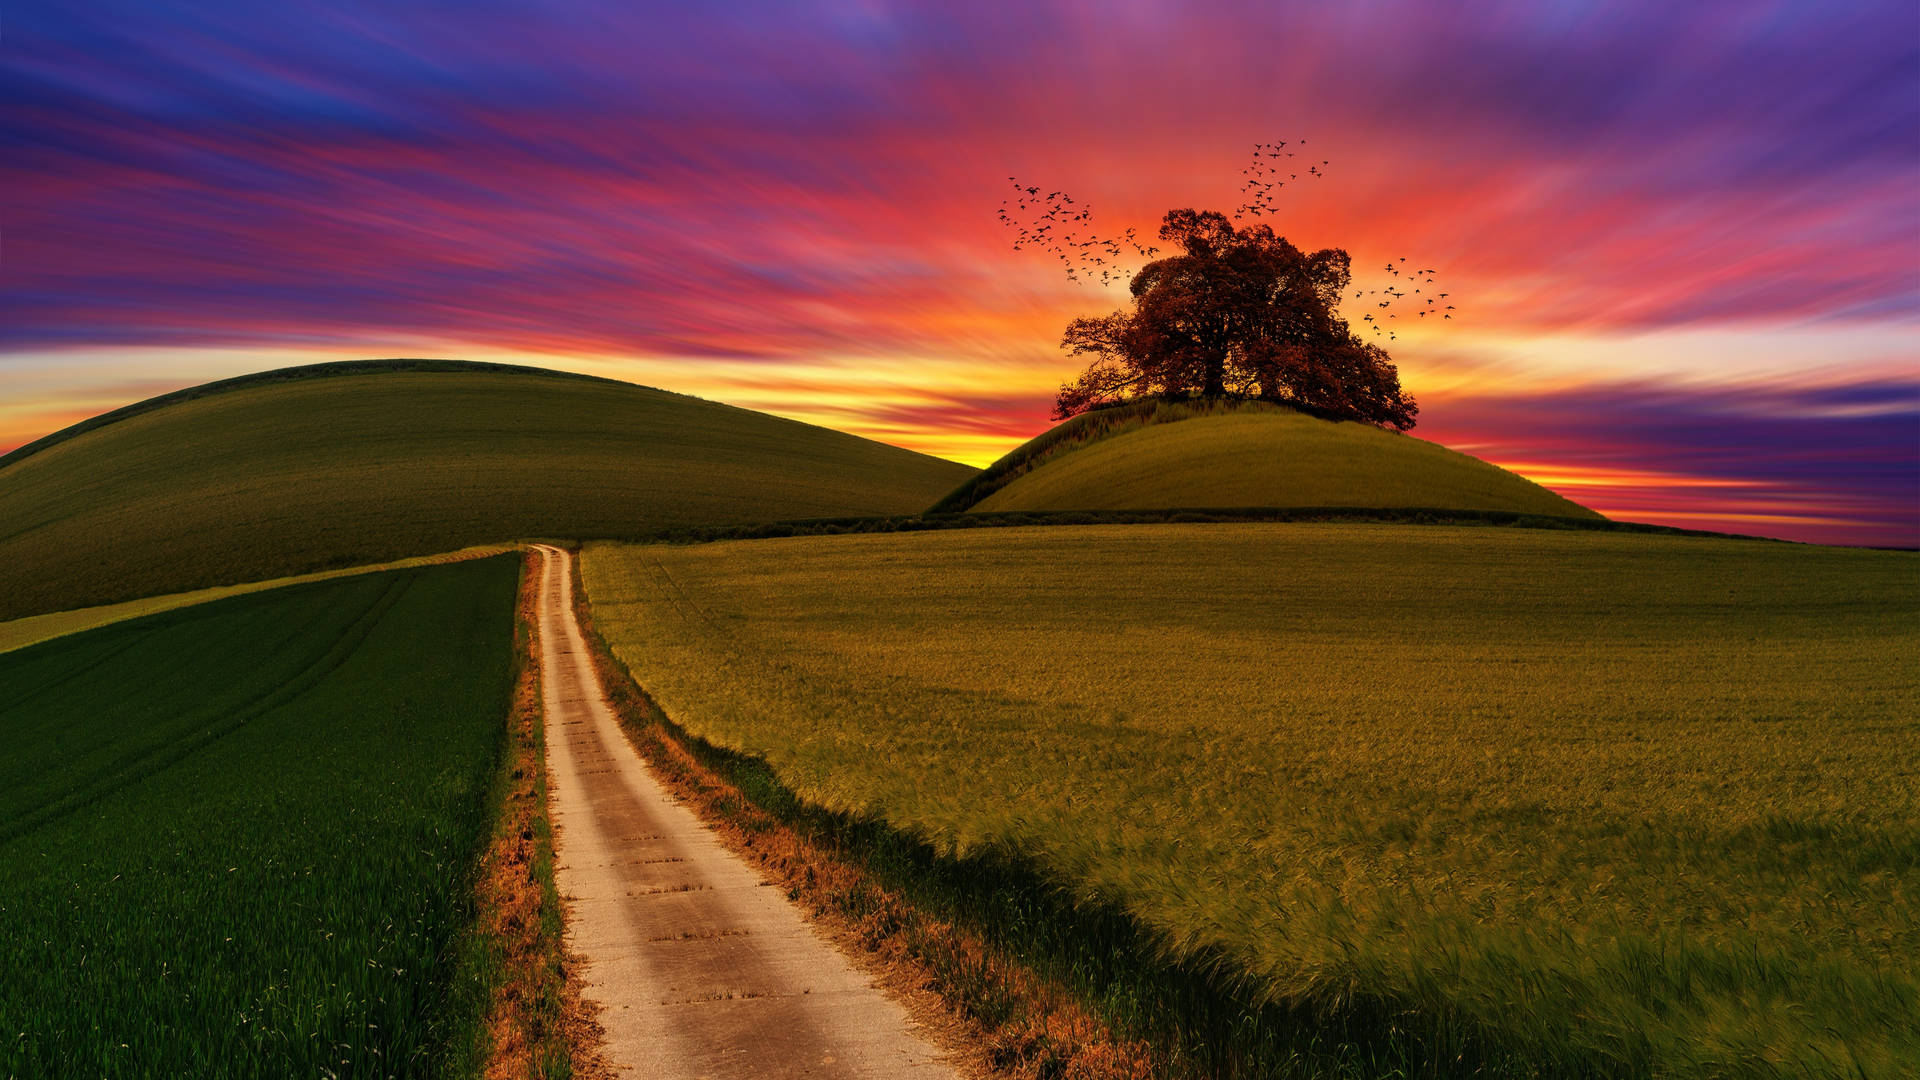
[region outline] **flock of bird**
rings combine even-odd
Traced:
[[[1150,260],[1160,249],[1143,243],[1129,227],[1117,238],[1104,238],[1092,232],[1091,209],[1061,191],[1045,192],[1009,176],[1014,195],[1003,201],[996,216],[1014,235],[1013,249],[1037,248],[1060,260],[1070,281],[1108,284],[1129,281],[1133,272],[1120,263],[1130,253]],[[1452,321],[1455,305],[1445,302],[1451,294],[1435,289],[1435,269],[1408,269],[1406,257],[1387,262],[1382,269],[1392,280],[1379,289],[1355,289],[1352,298],[1373,305],[1360,319],[1375,337],[1397,340],[1398,330],[1430,316]],[[1251,163],[1242,170],[1244,202],[1234,212],[1235,221],[1276,214],[1275,196],[1290,182],[1298,182],[1302,176],[1321,179],[1330,161],[1301,158],[1307,140],[1301,138],[1290,151],[1286,140],[1254,144]],[[1409,314],[1409,324],[1397,323],[1400,314]]]
[[[1275,195],[1290,182],[1297,182],[1302,174],[1299,165],[1287,162],[1297,156],[1297,152],[1286,150],[1288,142],[1255,143],[1250,165],[1240,171],[1247,178],[1241,187],[1245,201],[1234,213],[1234,220],[1276,213]],[[1331,162],[1324,160],[1314,163],[1309,160],[1305,162],[1305,175],[1317,179],[1325,175],[1323,168]],[[1298,145],[1303,149],[1307,140],[1300,139]],[[1287,179],[1278,179],[1284,173]]]
[[[1362,315],[1362,320],[1377,338],[1384,335],[1388,340],[1397,340],[1397,330],[1405,325],[1394,322],[1402,312],[1392,310],[1399,302],[1408,301],[1414,316],[1420,319],[1435,315],[1445,320],[1452,320],[1456,305],[1440,303],[1450,298],[1450,293],[1435,289],[1435,269],[1406,269],[1406,257],[1384,264],[1382,270],[1394,280],[1380,289],[1355,290],[1352,299],[1361,300],[1376,296],[1383,298],[1371,303],[1381,314],[1369,312]]]
[[[1160,249],[1141,242],[1133,228],[1128,228],[1117,238],[1104,238],[1092,232],[1091,207],[1077,203],[1071,196],[1059,191],[1043,193],[1038,187],[1022,185],[1018,178],[1008,177],[1015,194],[1003,201],[997,215],[1002,224],[1015,231],[1014,250],[1037,248],[1061,260],[1069,280],[1108,283],[1128,281],[1133,273],[1120,264],[1129,249],[1138,256],[1151,259]]]

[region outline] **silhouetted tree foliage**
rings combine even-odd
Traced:
[[[1061,342],[1070,353],[1094,358],[1076,382],[1061,386],[1053,416],[1059,420],[1102,405],[1149,396],[1249,397],[1301,405],[1317,412],[1404,430],[1414,426],[1418,405],[1400,387],[1397,370],[1384,350],[1358,338],[1336,311],[1351,278],[1348,253],[1334,248],[1305,254],[1263,223],[1237,228],[1221,213],[1180,209],[1167,213],[1158,236],[1180,252],[1147,264],[1132,279],[1133,310],[1074,320]]]

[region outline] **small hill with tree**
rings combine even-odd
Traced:
[[[1277,213],[1276,196],[1291,183],[1321,181],[1331,161],[1307,157],[1303,141],[1256,143],[1242,182],[1243,201],[1233,214],[1177,208],[1165,214],[1152,246],[1127,229],[1117,234],[1096,232],[1091,208],[1061,191],[1046,192],[1010,177],[1013,191],[997,213],[1017,249],[1036,249],[1060,261],[1070,282],[1128,285],[1131,307],[1071,321],[1061,343],[1070,355],[1090,358],[1083,372],[1057,392],[1053,418],[1063,422],[982,471],[934,506],[931,512],[998,511],[1301,509],[1462,511],[1589,519],[1600,515],[1489,462],[1405,435],[1420,412],[1385,347],[1410,325],[1452,322],[1456,308],[1431,270],[1401,258],[1385,263],[1373,288],[1356,285],[1350,255],[1340,248],[1303,251],[1259,219]],[[1366,301],[1367,309],[1355,323],[1341,315],[1342,300]],[[1149,260],[1135,272],[1125,266],[1136,256]]]

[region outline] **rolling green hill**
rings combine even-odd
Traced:
[[[664,528],[917,511],[969,474],[969,467],[830,430],[633,384],[499,365],[401,361],[296,368],[194,388],[82,423],[0,458],[0,620],[160,594],[387,560],[518,538],[636,536]]]
[[[1090,414],[1070,420],[1007,456],[935,506],[942,511],[1126,510],[1249,507],[1345,507],[1501,511],[1595,519],[1597,514],[1515,474],[1440,445],[1363,424],[1319,419],[1275,404],[1245,403],[1225,406],[1150,405]]]

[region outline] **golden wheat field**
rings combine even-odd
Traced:
[[[1171,958],[1220,957],[1269,1000],[1327,1015],[1356,1000],[1386,1002],[1409,1018],[1444,1016],[1551,1074],[1896,1076],[1920,1048],[1920,557],[1754,541],[1428,526],[1219,524],[1017,529],[733,542],[691,546],[588,545],[582,575],[599,627],[643,687],[696,736],[764,758],[784,783],[809,802],[878,819],[960,854],[1000,844],[1080,895],[1121,904]]]

